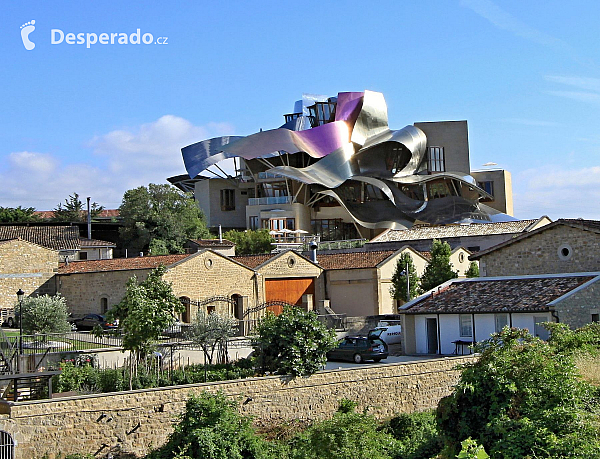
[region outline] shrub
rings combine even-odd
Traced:
[[[439,432],[436,420],[435,412],[431,411],[426,412],[404,413],[396,416],[387,423],[387,427],[391,433],[398,441],[398,448],[397,459],[416,459],[433,457],[441,451],[443,445],[441,436]]]

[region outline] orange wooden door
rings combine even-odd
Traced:
[[[315,282],[314,278],[285,278],[281,279],[269,279],[265,281],[265,301],[281,300],[293,305],[302,306],[302,296],[306,294],[315,294]],[[282,313],[282,306],[275,306],[267,308],[276,314]]]

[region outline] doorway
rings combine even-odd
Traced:
[[[433,318],[427,318],[426,321],[427,345],[427,354],[438,354],[438,334],[437,319]]]

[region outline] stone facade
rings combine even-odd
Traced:
[[[20,239],[13,239],[0,243],[0,308],[13,308],[17,301],[16,293],[20,288],[24,291],[26,296],[34,295],[53,294],[55,290],[53,277],[58,269],[58,252]]]
[[[518,275],[583,272],[591,272],[600,271],[600,234],[566,225],[555,225],[538,233],[478,257],[480,262],[480,275],[488,277]]]
[[[572,294],[567,296],[563,299],[554,303],[554,309],[560,322],[566,323],[573,329],[581,327],[593,321],[598,321],[600,312],[600,278],[596,278],[596,280],[589,282]]]
[[[314,420],[329,417],[334,413],[340,400],[344,398],[357,402],[360,410],[365,409],[379,418],[388,418],[397,413],[419,411],[434,408],[441,398],[449,394],[460,374],[455,365],[471,361],[471,356],[422,361],[408,364],[374,365],[363,368],[320,372],[308,378],[291,379],[278,376],[109,394],[83,396],[34,402],[3,402],[0,406],[0,429],[9,433],[17,443],[15,459],[55,458],[60,454],[89,453],[102,457],[109,452],[128,452],[140,455],[163,444],[172,430],[172,424],[183,409],[187,398],[192,393],[221,391],[238,402],[240,413],[254,417],[257,424],[269,424],[292,419]]]

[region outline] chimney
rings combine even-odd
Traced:
[[[318,264],[317,257],[317,252],[318,244],[315,242],[313,241],[309,243],[310,259],[313,263]]]
[[[90,197],[87,197],[87,225],[88,239],[92,240],[91,239],[91,218]]]

